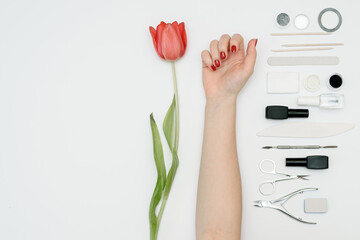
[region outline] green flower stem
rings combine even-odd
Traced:
[[[158,227],[157,225],[155,231],[151,231],[150,234],[150,240],[156,240],[157,238],[158,231]]]
[[[177,84],[175,68],[175,61],[173,61],[171,62],[172,68],[173,80],[175,99],[175,138],[174,149],[177,153],[178,150],[179,134],[179,110],[178,93]]]
[[[159,229],[159,227],[162,217],[165,207],[168,197],[167,195],[165,198],[165,194],[162,202],[161,207],[159,211],[157,222],[156,237]]]
[[[173,149],[171,150],[173,158],[172,165],[166,180],[165,188],[163,198],[157,219],[157,226],[156,231],[154,234],[154,239],[157,239],[157,235],[162,217],[166,204],[170,191],[177,169],[179,162],[177,155],[178,146],[179,138],[179,114],[178,93],[176,76],[175,67],[175,63],[174,61],[170,63],[172,66],[173,80],[175,99],[175,139]]]

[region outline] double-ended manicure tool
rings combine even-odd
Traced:
[[[333,145],[324,146],[316,145],[279,145],[277,146],[265,146],[261,148],[264,149],[313,149],[328,148],[326,149],[332,148],[336,148],[339,146]]]

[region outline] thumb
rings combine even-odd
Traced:
[[[250,75],[253,73],[257,55],[256,46],[258,39],[253,39],[249,41],[247,48],[247,52],[246,56],[244,60],[244,64],[245,68],[250,74]]]

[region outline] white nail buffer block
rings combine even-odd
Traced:
[[[257,133],[257,136],[264,137],[284,137],[305,138],[313,138],[328,137],[340,134],[345,132],[355,127],[355,123],[332,123],[310,122],[293,122],[291,123],[286,123],[272,126],[261,131]]]
[[[312,198],[310,199],[305,199],[304,202],[304,211],[307,213],[326,213],[328,210],[328,202],[326,198]]]
[[[269,57],[267,63],[271,66],[286,66],[305,65],[335,65],[339,64],[339,58],[336,56],[306,56],[302,57],[299,56],[295,57]]]
[[[267,92],[270,93],[297,93],[299,90],[299,73],[295,72],[269,72],[267,75]]]

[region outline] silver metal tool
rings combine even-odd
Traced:
[[[279,182],[283,181],[300,179],[303,180],[309,180],[309,179],[305,177],[309,177],[309,175],[291,175],[283,173],[280,173],[276,171],[276,166],[274,161],[270,159],[265,159],[260,162],[259,166],[260,170],[264,173],[276,175],[281,175],[287,177],[285,178],[278,179],[262,182],[259,186],[259,191],[263,196],[271,195],[275,192],[276,188],[276,183]],[[270,163],[270,165],[269,170],[265,170],[264,167],[264,163]],[[263,189],[268,189],[266,188],[270,188],[269,192],[267,192]]]
[[[271,208],[279,211],[296,220],[303,223],[310,224],[316,224],[316,222],[313,222],[305,221],[301,218],[293,215],[283,206],[290,198],[298,194],[302,194],[303,192],[310,191],[315,191],[319,189],[317,188],[303,188],[289,194],[278,199],[272,200],[260,200],[254,201],[254,206],[261,208]],[[278,203],[280,204],[278,205],[274,205]]]
[[[316,145],[279,145],[277,146],[265,146],[261,148],[264,149],[312,149],[329,148],[336,148],[339,146],[333,145],[324,146]]]

